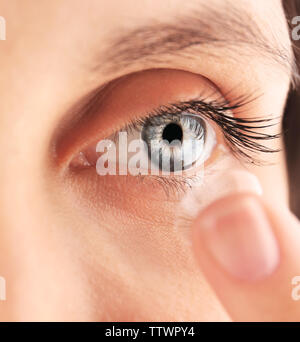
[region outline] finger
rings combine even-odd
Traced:
[[[199,214],[193,226],[193,245],[197,259],[204,274],[233,320],[238,321],[300,321],[300,302],[292,295],[293,287],[292,281],[295,277],[300,275],[300,223],[287,209],[273,208],[254,195],[246,194],[236,194],[217,200]]]

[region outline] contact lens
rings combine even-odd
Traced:
[[[219,161],[210,169],[207,170],[201,169],[201,177],[198,177],[198,183],[194,183],[192,187],[186,192],[176,208],[174,226],[178,233],[179,234],[184,234],[186,238],[185,241],[189,244],[191,243],[190,232],[192,223],[200,211],[219,198],[236,193],[252,193],[258,195],[262,195],[262,189],[256,176],[249,172],[228,150]]]
[[[141,137],[147,145],[148,156],[151,163],[156,165],[160,170],[173,172],[185,170],[191,168],[200,158],[205,148],[206,136],[206,122],[200,117],[187,114],[177,115],[166,115],[148,118],[143,125],[141,133]]]

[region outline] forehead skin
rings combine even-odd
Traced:
[[[240,50],[235,52],[235,58],[226,60],[230,52],[226,48],[227,42],[217,50],[219,58],[209,57],[203,53],[215,51],[215,47],[200,46],[197,51],[196,58],[178,56],[166,58],[165,56],[128,63],[122,70],[113,65],[109,73],[105,72],[111,54],[109,50],[111,42],[122,38],[126,33],[149,24],[164,24],[172,22],[176,24],[183,16],[187,22],[194,15],[206,17],[212,8],[216,13],[210,14],[212,29],[214,25],[214,16],[220,37],[222,34],[222,22],[227,23],[230,10],[235,9],[235,18],[230,17],[232,24],[241,16],[241,30],[246,31],[253,26],[249,18],[257,23],[271,45],[277,46],[286,54],[290,54],[290,44],[280,0],[252,1],[242,0],[238,1],[211,1],[208,8],[205,1],[192,1],[184,2],[180,0],[166,1],[130,1],[68,0],[40,1],[30,0],[24,1],[10,0],[1,5],[1,13],[7,20],[7,40],[3,46],[3,52],[0,56],[1,65],[11,63],[23,70],[25,83],[27,70],[32,76],[32,60],[37,74],[41,75],[50,82],[60,83],[63,89],[68,82],[68,94],[84,86],[88,88],[105,82],[125,73],[152,67],[171,67],[194,71],[216,82],[226,93],[229,87],[240,85],[242,76],[251,77],[248,87],[261,83],[269,75],[274,78],[271,57],[269,62],[270,66],[266,68],[266,61],[255,58],[255,53],[241,54],[246,48],[242,46]],[[259,34],[251,40],[260,40]],[[137,49],[142,49],[142,44],[138,44]],[[199,31],[207,29],[203,26]],[[228,78],[232,79],[228,86]],[[282,74],[276,75],[282,79]]]

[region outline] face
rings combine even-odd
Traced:
[[[0,320],[199,321],[229,319],[195,263],[186,232],[175,226],[178,209],[187,191],[188,183],[199,171],[192,161],[180,177],[169,175],[100,175],[96,170],[99,154],[98,142],[116,135],[120,131],[127,132],[128,141],[141,134],[146,144],[162,137],[168,140],[193,135],[200,141],[204,158],[201,168],[205,183],[225,178],[229,167],[224,161],[224,155],[259,178],[265,197],[286,205],[287,191],[283,152],[273,152],[283,147],[278,133],[291,77],[292,59],[289,36],[281,1],[214,0],[210,2],[199,0],[166,2],[149,0],[106,1],[102,0],[26,1],[9,0],[1,4],[0,14],[7,20],[7,40],[0,42],[1,77],[0,82],[0,152],[2,162],[0,172],[0,275],[6,278],[8,300],[0,303]],[[220,191],[217,181],[210,186],[216,194]],[[209,194],[203,191],[202,202],[208,201]],[[120,167],[119,156],[115,162]]]

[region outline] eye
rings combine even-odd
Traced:
[[[173,114],[166,111],[163,114],[153,115],[138,120],[128,125],[108,138],[97,143],[78,154],[72,161],[70,165],[74,168],[85,168],[94,166],[100,176],[111,175],[160,175],[164,176],[177,175],[181,175],[183,171],[199,166],[207,161],[211,156],[216,144],[216,133],[211,123],[197,115],[189,113],[179,113]]]
[[[174,114],[166,113],[139,120],[128,125],[123,129],[97,144],[82,151],[72,161],[70,166],[76,169],[83,168],[95,167],[99,176],[110,175],[123,175],[127,174],[134,175],[179,175],[184,171],[200,165],[208,160],[211,155],[216,144],[216,135],[214,129],[208,120],[202,119],[199,115],[195,115],[186,113]]]
[[[237,118],[233,113],[242,108],[244,103],[250,101],[249,97],[243,96],[229,103],[209,81],[195,74],[176,70],[149,70],[139,73],[129,75],[108,86],[106,90],[95,94],[90,101],[79,106],[79,121],[70,123],[71,128],[63,133],[55,148],[58,161],[65,165],[75,183],[80,182],[83,190],[88,186],[94,186],[92,191],[103,200],[107,196],[108,203],[116,196],[123,194],[125,199],[133,196],[157,198],[162,195],[158,188],[162,185],[164,191],[183,189],[198,176],[198,167],[213,165],[215,161],[224,152],[219,147],[226,145],[236,157],[254,161],[253,154],[274,151],[262,145],[263,140],[273,139],[277,136],[267,134],[262,130],[271,124],[268,119],[243,119],[241,109]],[[126,144],[122,140],[126,132]]]
[[[204,162],[210,154],[214,144],[208,144],[207,141],[216,140],[212,137],[207,137],[208,133],[214,135],[214,131],[210,128],[208,123],[198,116],[183,113],[182,115],[177,115],[167,114],[160,116],[147,118],[142,126],[141,136],[147,147],[148,156],[152,164],[154,163],[160,170],[173,172],[185,170],[191,168],[198,160]]]

